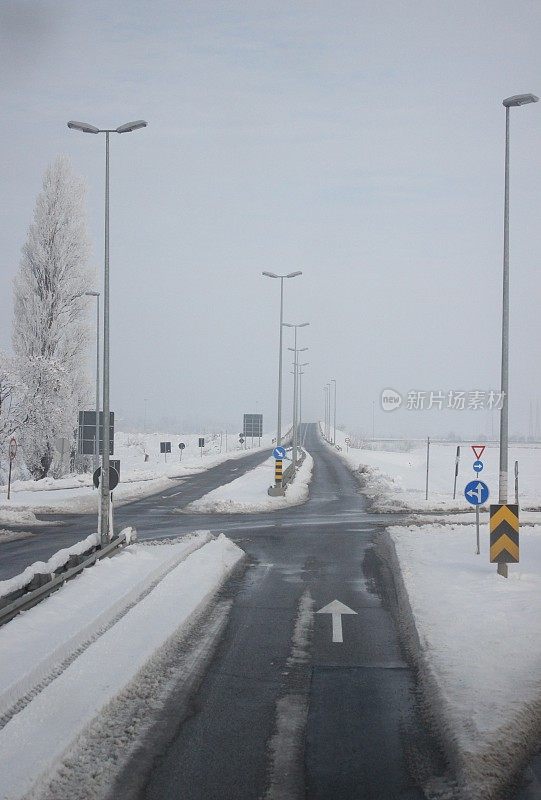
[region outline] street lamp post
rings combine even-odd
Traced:
[[[301,370],[302,365],[298,364],[298,354],[307,351],[308,347],[302,348],[287,348],[291,351],[295,353],[294,360],[294,368],[292,373],[294,376],[294,396],[295,394],[295,381],[297,388],[296,396],[297,398],[294,413],[295,424],[294,428],[298,431],[301,423],[301,382],[300,377],[302,373]],[[297,434],[297,447],[299,441],[298,432]]]
[[[110,346],[109,293],[109,138],[111,133],[121,133],[131,132],[147,126],[147,122],[143,120],[138,120],[121,125],[114,129],[102,129],[87,123],[72,121],[67,122],[68,128],[87,133],[94,134],[105,133],[105,237],[104,260],[104,293],[103,314],[104,318],[103,393],[103,444],[100,483],[101,496],[100,501],[100,539],[102,547],[107,544],[113,532],[110,527],[109,457],[110,403],[109,372]]]
[[[282,444],[281,425],[282,397],[282,366],[283,344],[283,285],[284,279],[287,279],[302,275],[302,271],[296,271],[281,276],[271,272],[263,271],[262,275],[280,280],[280,321],[279,344],[279,366],[278,389],[278,402],[277,425],[277,437],[276,442],[278,446]]]
[[[306,327],[310,323],[293,324],[283,323],[283,326],[293,328],[294,330],[294,348],[288,348],[294,351],[294,386],[293,409],[293,438],[292,459],[294,472],[296,469],[298,441],[297,416],[297,366],[298,362],[297,337],[297,328]]]
[[[298,365],[299,373],[298,371],[299,379],[299,427],[302,423],[302,376],[305,374],[302,367],[308,366],[309,362],[305,362]],[[309,348],[302,348],[307,350]]]
[[[326,384],[327,394],[327,424],[326,437],[329,442],[332,435],[330,435],[331,425],[331,387],[330,382]]]
[[[505,161],[504,208],[503,284],[502,315],[502,337],[501,382],[502,404],[500,415],[500,447],[499,470],[499,504],[507,504],[508,494],[508,455],[509,383],[509,162],[510,140],[510,108],[537,102],[539,98],[532,94],[523,94],[510,97],[503,100],[503,104],[506,110]],[[498,564],[498,573],[507,577],[507,564]]]
[[[331,383],[334,383],[334,404],[333,427],[334,431],[333,434],[333,444],[336,445],[336,379],[331,379]]]
[[[90,297],[96,297],[97,304],[96,305],[97,310],[96,323],[96,378],[95,401],[95,411],[96,415],[95,428],[94,468],[96,470],[99,465],[99,392],[100,370],[100,293],[97,291],[89,291],[84,294]]]

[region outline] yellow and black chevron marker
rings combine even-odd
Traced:
[[[282,483],[282,461],[283,460],[279,459],[275,461],[275,482],[277,485]]]
[[[517,504],[495,504],[490,506],[490,562],[502,564],[519,562],[519,521]]]

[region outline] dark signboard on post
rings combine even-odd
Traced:
[[[78,442],[78,453],[81,455],[95,455],[96,418],[96,411],[79,411]],[[109,445],[109,455],[114,454],[114,412],[110,412]],[[99,412],[99,448],[98,453],[103,455],[103,412]]]
[[[160,445],[160,453],[171,453],[171,442],[161,442]]]
[[[263,434],[263,414],[244,414],[243,421],[243,435],[246,437],[255,437],[260,438]]]
[[[117,463],[121,463],[112,461],[111,460],[109,470],[109,490],[112,492],[117,486],[119,482],[119,472],[113,464]],[[99,488],[100,484],[101,470],[101,466],[94,471],[93,476],[93,482],[95,487]]]

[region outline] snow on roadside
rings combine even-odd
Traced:
[[[78,738],[118,694],[137,681],[137,676],[149,661],[164,648],[172,635],[182,629],[187,630],[212,600],[217,591],[244,555],[243,551],[221,534],[194,552],[166,575],[151,591],[85,650],[0,730],[0,762],[5,765],[0,778],[0,788],[2,800],[14,800],[29,796],[36,800]]]
[[[21,526],[28,525],[46,525],[48,523],[37,520],[34,512],[28,509],[17,509],[5,508],[0,505],[0,524],[5,525]]]
[[[239,444],[236,436],[229,435],[226,451],[225,437],[215,434],[205,435],[205,446],[202,452],[198,446],[198,436],[173,434],[129,434],[118,432],[115,436],[115,457],[121,461],[121,480],[114,494],[116,504],[123,504],[169,488],[171,483],[205,470],[231,459],[239,459],[253,452],[263,451],[272,447],[272,436],[268,433],[261,438],[261,446],[245,449]],[[7,500],[7,487],[0,487],[0,523],[5,525],[40,524],[34,514],[59,513],[92,513],[97,510],[98,494],[93,487],[91,473],[70,475],[59,479],[48,477],[40,481],[18,480],[12,483],[11,500]],[[170,441],[173,452],[165,458],[160,452],[160,441]],[[186,444],[181,461],[178,445],[181,441]]]
[[[80,555],[94,547],[99,543],[99,539],[98,534],[94,532],[84,539],[72,545],[68,548],[63,548],[52,555],[47,562],[37,561],[25,568],[23,572],[5,580],[0,581],[0,597],[3,597],[23,587],[31,581],[35,574],[51,574],[64,565],[69,559],[70,555]]]
[[[373,449],[368,445],[362,448],[348,448],[345,442],[348,434],[337,430],[337,443],[341,449],[340,454],[359,480],[363,493],[368,497],[374,510],[384,512],[403,511],[434,512],[449,511],[463,511],[471,508],[465,498],[463,492],[465,485],[476,477],[471,465],[475,459],[468,443],[462,443],[456,497],[453,501],[453,489],[457,443],[432,442],[430,449],[429,496],[425,500],[426,462],[426,444],[402,442],[378,443],[378,449]],[[541,447],[535,444],[527,445],[511,444],[509,458],[510,467],[519,461],[519,500],[522,509],[541,510],[539,487],[541,480]],[[495,494],[498,484],[499,450],[497,445],[487,444],[482,459],[485,467],[480,477]]]
[[[541,644],[539,622],[541,611],[541,537],[539,487],[541,476],[541,447],[534,445],[511,445],[510,462],[519,461],[521,520],[521,564],[510,567],[510,579],[502,579],[488,560],[488,509],[481,510],[481,555],[475,555],[476,540],[473,510],[463,496],[464,485],[475,477],[472,468],[474,457],[468,444],[462,444],[456,498],[452,498],[457,444],[431,443],[429,499],[425,501],[426,445],[390,442],[378,444],[379,449],[346,447],[345,434],[338,433],[339,453],[357,477],[362,489],[376,511],[406,511],[410,525],[389,527],[378,540],[377,549],[392,569],[398,594],[397,609],[401,631],[417,668],[425,703],[461,785],[463,800],[490,800],[501,797],[506,785],[536,750],[541,734]],[[484,469],[481,477],[496,494],[498,479],[498,448],[488,444],[483,455]]]
[[[399,595],[399,616],[409,649],[418,667],[421,687],[450,759],[468,800],[488,800],[496,795],[538,745],[541,728],[541,639],[539,635],[541,614],[541,526],[521,530],[521,564],[510,566],[510,577],[506,580],[496,575],[496,566],[489,563],[487,529],[482,530],[481,555],[475,555],[475,527],[471,525],[432,525],[421,527],[390,527],[381,537],[378,548],[394,573]]]
[[[298,470],[294,481],[287,486],[284,496],[269,496],[267,490],[274,482],[274,469],[275,461],[272,457],[238,478],[213,490],[184,508],[183,513],[251,513],[266,512],[301,504],[307,501],[309,496],[309,485],[312,475],[313,459],[307,452],[305,458]]]
[[[28,538],[33,536],[34,534],[30,532],[22,530],[16,530],[18,531],[0,529],[0,544],[6,542],[14,541],[20,539]]]
[[[133,545],[124,549],[113,558],[100,561],[29,611],[19,615],[0,629],[0,652],[9,653],[9,658],[0,660],[0,718],[54,670],[58,668],[62,661],[106,626],[167,572],[212,539],[209,532],[198,532],[175,543],[157,546]]]

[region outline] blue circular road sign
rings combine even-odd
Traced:
[[[476,460],[473,465],[473,468],[476,473],[480,473],[483,470],[484,466],[483,462],[479,460]]]
[[[468,502],[473,505],[482,505],[488,500],[489,494],[488,486],[483,482],[477,480],[473,480],[466,485],[464,492],[465,497]]]
[[[277,446],[273,451],[273,457],[277,460],[283,460],[286,456],[286,452],[285,448],[281,446]]]

